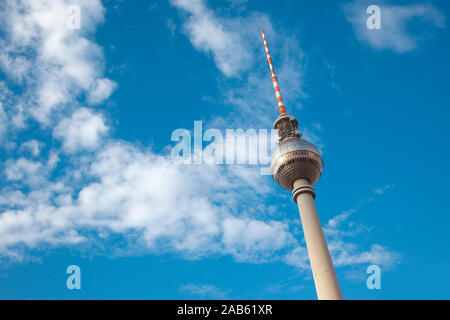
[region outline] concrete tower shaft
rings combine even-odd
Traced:
[[[302,226],[314,280],[318,299],[323,300],[342,300],[343,298],[328,248],[320,222],[314,201],[315,193],[308,180],[304,179],[299,179],[294,182],[293,199],[298,205]]]

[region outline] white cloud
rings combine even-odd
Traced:
[[[310,269],[309,259],[307,250],[305,247],[301,247],[299,246],[293,250],[284,257],[284,262],[289,265],[295,266],[297,268],[301,270],[306,270]]]
[[[54,129],[53,134],[55,138],[62,140],[64,150],[69,153],[73,153],[84,149],[89,150],[93,150],[99,146],[102,136],[106,133],[108,129],[102,116],[86,108],[81,108],[73,113],[71,117],[62,119],[58,125]]]
[[[378,244],[372,244],[370,250],[363,250],[355,243],[351,242],[348,238],[353,238],[359,234],[368,232],[372,229],[362,224],[351,221],[347,222],[350,217],[358,212],[364,204],[367,204],[375,200],[377,196],[381,196],[386,191],[392,188],[391,183],[381,188],[375,189],[369,197],[357,203],[350,209],[342,212],[328,221],[324,228],[324,232],[327,237],[329,249],[336,267],[371,263],[386,267],[390,267],[400,262],[401,258],[400,254],[388,248]]]
[[[227,76],[235,76],[239,71],[248,67],[248,63],[251,59],[245,46],[244,37],[245,30],[241,27],[241,33],[236,32],[235,28],[238,27],[235,20],[222,19],[215,15],[213,11],[207,8],[203,0],[171,0],[172,4],[187,13],[189,16],[183,26],[184,31],[188,35],[191,42],[196,49],[200,50],[212,55],[219,69]]]
[[[342,213],[334,217],[328,221],[327,226],[327,227],[334,228],[338,227],[341,223],[347,220],[349,216],[356,212],[357,212],[359,206],[357,207],[353,207],[352,209],[343,211]]]
[[[93,85],[91,90],[89,91],[88,102],[92,104],[98,104],[109,98],[112,93],[117,87],[117,83],[106,78],[102,78],[95,81]]]
[[[57,154],[51,153],[47,160],[40,161],[30,160],[23,157],[16,159],[8,159],[4,164],[4,173],[7,181],[17,184],[24,184],[32,188],[39,188],[43,186],[47,183],[47,176],[55,167],[59,161]]]
[[[223,235],[222,240],[225,245],[225,249],[233,254],[239,260],[249,261],[273,258],[276,251],[283,249],[296,242],[294,238],[287,229],[288,225],[275,221],[268,223],[256,220],[231,217],[223,220]]]
[[[138,248],[142,251],[160,252],[171,251],[190,259],[212,254],[230,254],[239,261],[258,262],[281,257],[284,249],[297,243],[282,222],[268,220],[260,221],[245,214],[261,194],[259,190],[251,188],[245,192],[239,186],[243,184],[242,178],[224,167],[212,166],[189,166],[175,165],[166,158],[147,151],[142,151],[126,143],[112,142],[89,161],[78,161],[83,172],[81,181],[75,169],[55,181],[49,181],[46,174],[40,177],[38,181],[31,181],[25,178],[42,171],[42,164],[23,159],[16,162],[11,161],[6,173],[8,178],[30,189],[28,195],[8,188],[1,191],[0,205],[7,209],[0,217],[0,231],[3,235],[0,241],[0,253],[9,254],[22,245],[28,248],[36,248],[46,244],[54,246],[105,239],[112,235],[120,235],[126,238],[130,248]],[[254,181],[263,179],[255,168]],[[83,183],[86,178],[92,182],[87,184]]]
[[[186,292],[195,296],[197,296],[203,299],[214,299],[223,300],[228,299],[227,296],[227,292],[218,288],[215,286],[207,284],[196,284],[190,283],[181,287],[180,286],[180,291],[185,292]]]
[[[13,128],[24,128],[23,106],[19,103],[14,100],[14,96],[13,92],[9,89],[4,81],[0,81],[0,138],[4,132]],[[5,144],[4,140],[0,140],[0,145]],[[9,137],[8,142],[11,143],[11,137]]]
[[[6,114],[3,108],[3,105],[0,101],[0,138],[2,138],[3,134],[6,130],[7,124],[7,119]]]
[[[380,5],[381,11],[381,29],[369,30],[366,25],[366,21],[369,16],[366,12],[367,7],[374,3],[366,1],[353,1],[355,2],[343,4],[342,7],[347,19],[352,25],[359,40],[368,44],[372,47],[379,50],[386,49],[399,53],[407,52],[416,49],[420,42],[429,37],[427,30],[431,27],[445,28],[445,15],[430,3],[399,6],[400,5]],[[411,20],[421,25],[421,32],[419,28],[410,29]]]
[[[31,161],[24,158],[20,158],[16,161],[7,161],[6,166],[5,172],[7,180],[14,181],[21,180],[28,176],[30,178],[35,178],[37,173],[41,168],[41,164],[38,162]]]
[[[226,1],[230,2],[231,6],[238,6],[244,4],[248,2],[248,0],[228,0]]]
[[[108,96],[114,87],[102,79],[103,67],[103,56],[101,48],[88,38],[98,23],[103,21],[104,9],[100,0],[43,0],[39,1],[31,0],[4,0],[0,5],[0,16],[4,38],[0,42],[0,67],[7,76],[9,80],[23,85],[26,90],[18,99],[24,109],[25,116],[30,117],[48,126],[59,115],[54,109],[70,109],[75,100],[84,92],[93,98],[93,102],[98,102]],[[82,29],[70,29],[65,26],[68,18],[67,9],[68,5],[77,5],[81,8]],[[91,96],[89,90],[94,90]]]
[[[20,148],[22,151],[26,151],[30,153],[31,155],[35,157],[39,156],[43,143],[36,140],[32,139],[21,144]]]
[[[328,221],[326,227],[329,228],[328,232],[332,232],[331,229],[335,229],[341,226],[343,222],[344,222],[352,215],[358,212],[362,205],[369,203],[373,201],[378,197],[384,194],[389,190],[395,187],[393,184],[388,184],[382,187],[374,189],[371,195],[356,203],[351,209],[345,210]]]
[[[386,191],[390,190],[395,187],[394,186],[393,184],[388,184],[382,187],[378,188],[376,188],[373,192],[374,194],[379,195],[383,195]]]
[[[168,18],[166,22],[166,26],[169,30],[172,37],[173,35],[174,37],[176,29],[176,25],[172,19]]]
[[[389,267],[398,263],[401,258],[400,254],[387,248],[377,244],[373,244],[370,249],[371,250],[359,252],[357,246],[343,241],[331,241],[329,244],[329,248],[333,256],[334,265],[338,267],[344,266],[362,264],[374,264],[385,267]]]
[[[9,74],[12,79],[18,83],[21,83],[30,71],[31,65],[30,61],[25,58],[21,56],[17,56],[15,57],[8,54],[3,51],[0,55],[0,65],[3,70],[8,74]]]

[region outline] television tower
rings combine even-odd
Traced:
[[[263,30],[262,35],[278,105],[279,116],[274,123],[274,127],[277,131],[279,138],[278,145],[271,157],[271,173],[276,182],[285,189],[292,191],[293,199],[298,205],[302,225],[318,299],[323,300],[339,300],[343,298],[328,248],[314,202],[315,192],[312,186],[319,180],[323,169],[323,160],[317,148],[309,142],[303,139],[298,127],[298,122],[296,118],[287,114],[280,91]]]

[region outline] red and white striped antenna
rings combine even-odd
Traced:
[[[266,53],[267,57],[267,61],[268,61],[271,73],[272,81],[278,105],[278,110],[280,114],[285,114],[286,110],[283,102],[277,80],[273,66],[271,57],[270,56],[265,36],[263,29],[261,31],[264,43]]]

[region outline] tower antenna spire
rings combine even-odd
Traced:
[[[267,57],[267,60],[270,68],[272,80],[273,85],[275,93],[277,99],[278,107],[279,114],[286,114],[286,109],[282,99],[280,91],[277,80],[278,80],[273,67],[272,60],[270,56],[264,32],[264,30],[261,30],[262,36]]]

